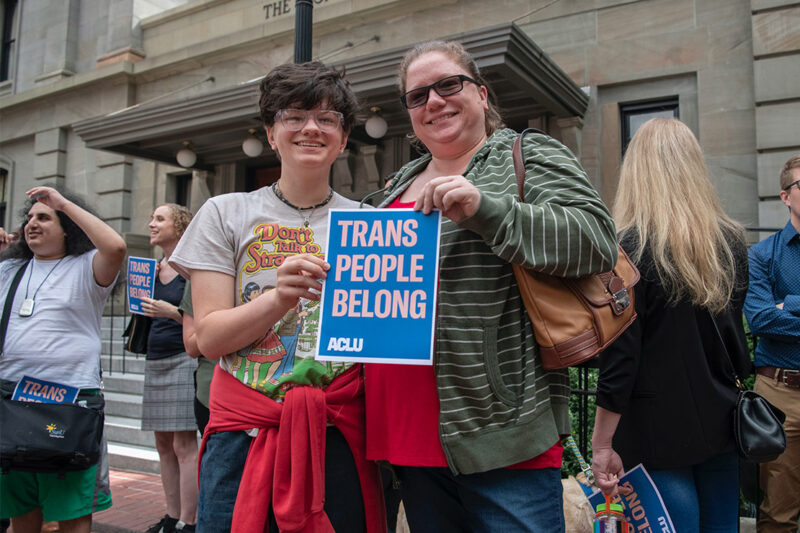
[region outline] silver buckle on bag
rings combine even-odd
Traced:
[[[627,289],[623,289],[616,292],[613,296],[615,307],[617,312],[621,312],[625,310],[630,304],[630,300],[629,295]]]

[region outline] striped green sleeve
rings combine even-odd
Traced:
[[[495,254],[507,261],[558,277],[578,277],[610,270],[617,261],[617,249],[614,224],[609,212],[573,154],[557,140],[538,134],[528,134],[523,144],[526,173],[524,188],[526,203],[517,200],[517,189],[509,145],[493,151],[482,161],[478,162],[466,173],[481,192],[481,200],[477,213],[458,225],[477,233],[490,246]]]

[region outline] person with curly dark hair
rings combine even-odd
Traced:
[[[202,206],[169,260],[178,271],[191,277],[195,332],[199,352],[210,359],[220,359],[210,386],[210,421],[204,430],[199,479],[198,531],[311,531],[384,532],[386,527],[378,468],[364,458],[364,399],[360,364],[316,362],[314,355],[319,312],[299,319],[297,309],[319,299],[319,290],[330,266],[323,260],[329,208],[352,208],[359,205],[336,194],[329,185],[330,167],[344,149],[358,109],[358,102],[343,74],[318,62],[277,66],[261,82],[260,110],[270,146],[281,158],[280,178],[273,185],[248,193],[235,193],[212,197]],[[290,353],[277,331],[290,320],[295,334],[304,339]]]
[[[0,254],[0,293],[7,294],[12,279],[20,269],[24,270],[12,304],[0,367],[0,395],[10,397],[17,382],[25,376],[63,384],[81,389],[77,400],[100,410],[104,405],[99,365],[101,344],[100,335],[102,313],[125,256],[126,246],[121,236],[90,211],[81,200],[71,194],[41,185],[29,190],[18,238]],[[89,532],[93,513],[112,506],[108,483],[108,462],[102,458],[99,463],[85,470],[52,474],[14,471],[0,475],[0,518],[11,518],[13,531],[20,533],[40,532],[43,521],[58,521],[60,531]],[[0,228],[0,242],[7,243],[10,236]]]

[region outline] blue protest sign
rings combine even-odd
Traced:
[[[128,312],[142,314],[144,313],[141,307],[142,298],[153,298],[155,286],[156,269],[157,261],[153,259],[129,256],[128,261],[127,277],[128,291]]]
[[[640,464],[625,473],[619,480],[620,494],[614,498],[613,503],[618,503],[622,505],[626,517],[633,527],[632,531],[651,531],[655,533],[675,533],[675,529],[661,496],[645,468]],[[588,497],[593,509],[599,504],[605,503],[605,498],[601,491],[597,490]]]
[[[433,341],[438,273],[438,260],[441,214],[438,210],[428,215],[409,209],[388,209],[384,210],[330,210],[329,218],[326,260],[332,265],[322,291],[317,360],[432,365]]]
[[[58,383],[38,379],[27,376],[23,376],[16,386],[11,399],[14,401],[21,401],[41,403],[74,403],[80,389]]]

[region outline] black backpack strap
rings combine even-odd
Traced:
[[[28,260],[22,265],[21,265],[13,278],[7,294],[3,311],[2,318],[0,321],[0,356],[2,356],[4,343],[8,325],[10,319],[11,309],[16,291],[22,277],[30,260]]]

